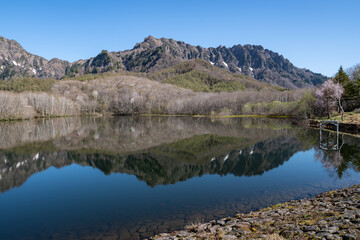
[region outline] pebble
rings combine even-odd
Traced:
[[[187,239],[280,239],[339,239],[351,240],[360,239],[360,185],[355,185],[351,187],[319,194],[311,199],[304,199],[297,201],[293,200],[287,203],[280,204],[254,212],[246,214],[240,213],[231,218],[231,217],[211,221],[207,223],[192,224],[183,230],[170,233],[159,234],[150,238],[151,240]]]

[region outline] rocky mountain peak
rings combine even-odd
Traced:
[[[0,79],[11,79],[17,77],[23,77],[30,76],[44,78],[61,78],[65,76],[74,76],[88,73],[115,72],[122,71],[147,72],[151,72],[160,70],[177,65],[182,62],[198,58],[206,61],[217,67],[227,70],[233,73],[245,75],[263,82],[269,83],[292,89],[304,87],[310,87],[321,83],[327,79],[324,75],[314,73],[306,69],[301,69],[294,66],[288,59],[277,53],[267,49],[259,45],[235,45],[229,48],[224,46],[205,48],[198,46],[194,46],[181,41],[177,41],[173,39],[161,38],[159,39],[152,36],[147,36],[143,42],[137,43],[133,49],[124,51],[114,52],[103,52],[96,56],[87,60],[80,60],[73,63],[57,59],[53,59],[49,61],[41,57],[28,53],[15,41],[0,37]]]
[[[4,49],[4,45],[6,45],[11,48],[21,48],[22,50],[22,47],[18,42],[14,40],[8,39],[5,38],[0,36],[0,49]]]
[[[141,48],[146,49],[151,48],[155,48],[163,45],[163,41],[160,39],[154,38],[153,36],[149,35],[149,36],[145,38],[143,42],[136,44],[134,48]]]
[[[48,78],[54,78],[58,79],[65,75],[65,68],[71,63],[55,58],[49,61],[44,58],[30,53],[25,50],[19,43],[14,40],[9,40],[3,37],[0,37],[0,80],[9,80],[15,78],[31,77]]]

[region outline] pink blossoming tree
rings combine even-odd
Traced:
[[[334,83],[333,79],[329,79],[323,83],[315,92],[315,96],[316,100],[315,105],[319,108],[321,112],[328,115],[328,118],[331,118],[331,112],[336,109],[338,105],[342,112],[342,121],[343,119],[343,115],[344,111],[342,107],[341,100],[342,94],[344,93],[344,89],[340,84],[336,83]]]

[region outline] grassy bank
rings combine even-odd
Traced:
[[[338,121],[342,123],[349,124],[359,124],[360,126],[360,113],[356,112],[345,112],[344,115],[344,120],[341,120],[341,114],[339,113],[334,113],[330,119],[329,119],[326,117],[318,118],[313,119],[319,121],[326,120],[333,120]]]
[[[315,118],[307,120],[307,124],[312,127],[319,128],[320,124],[320,121],[326,121],[330,120],[339,122],[339,131],[341,132],[348,133],[356,135],[360,135],[360,113],[348,112],[344,114],[344,120],[341,120],[341,114],[336,113],[329,119],[325,117],[321,118]],[[336,131],[336,126],[332,124],[325,124],[327,125],[323,125],[323,128]]]

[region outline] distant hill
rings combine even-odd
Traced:
[[[292,89],[296,88],[309,87],[320,84],[327,78],[323,75],[311,72],[310,70],[297,68],[288,60],[279,54],[255,45],[236,45],[230,48],[222,46],[215,48],[204,48],[200,46],[195,46],[171,39],[163,38],[159,39],[149,36],[142,42],[135,45],[133,49],[129,50],[114,52],[103,51],[95,57],[85,60],[80,60],[72,63],[58,59],[47,60],[43,58],[29,53],[25,50],[15,41],[0,37],[0,79],[9,79],[28,76],[43,78],[54,78],[71,77],[91,73],[116,72],[124,71],[149,73],[151,78],[179,85],[194,85],[194,78],[197,86],[199,81],[213,81],[207,76],[216,76],[215,83],[195,87],[201,89],[205,87],[209,91],[216,90],[217,80],[231,79],[229,89],[242,89],[239,81],[234,83],[234,79],[242,80],[242,84],[248,83],[258,85],[252,79]],[[212,68],[201,62],[192,61],[189,65],[196,64],[196,68],[181,74],[175,69],[183,70],[183,63],[193,59],[201,59],[215,68]],[[168,73],[173,76],[165,80],[164,76]],[[174,76],[181,75],[181,77]]]

